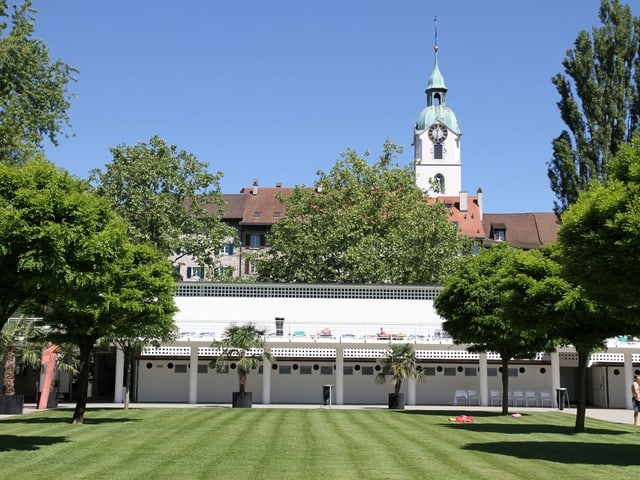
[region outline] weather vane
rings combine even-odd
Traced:
[[[434,18],[434,29],[435,33],[434,38],[434,51],[436,52],[438,51],[437,32],[437,15],[435,15]]]

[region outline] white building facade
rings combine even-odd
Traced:
[[[498,354],[470,354],[463,345],[455,345],[442,329],[442,321],[433,309],[433,300],[441,288],[436,286],[254,284],[185,282],[177,285],[176,303],[180,309],[175,318],[182,335],[174,344],[147,348],[137,361],[136,400],[142,402],[231,403],[231,396],[238,386],[237,373],[232,362],[227,373],[218,373],[208,365],[219,353],[211,344],[231,324],[253,323],[268,331],[266,347],[277,359],[274,363],[267,362],[249,375],[247,391],[252,391],[254,402],[265,404],[321,404],[324,386],[330,385],[334,404],[385,404],[392,386],[375,384],[376,360],[382,357],[390,342],[411,342],[415,347],[420,366],[426,372],[426,382],[406,381],[403,388],[409,405],[448,405],[466,403],[489,406],[498,404],[501,391],[501,362]],[[632,375],[639,372],[640,350],[635,342],[613,340],[608,351],[591,355],[588,404],[601,407],[630,408],[628,390]],[[533,392],[536,398],[514,406],[540,406],[543,392],[551,394],[550,406],[556,406],[555,390],[564,386],[573,402],[577,356],[570,347],[551,354],[540,354],[529,360],[512,361],[509,368],[510,392]],[[122,373],[116,375],[115,401],[122,401]],[[122,355],[118,352],[115,371],[123,372]],[[466,398],[455,398],[463,391]]]

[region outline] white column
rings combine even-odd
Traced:
[[[124,371],[125,367],[124,362],[124,352],[116,345],[116,354],[115,375],[114,403],[122,403],[124,400],[123,395],[124,387],[123,389]]]
[[[488,376],[487,371],[488,366],[487,357],[487,352],[479,353],[479,402],[480,406],[489,406]]]
[[[624,370],[625,388],[630,388],[633,382],[633,374],[632,351],[624,352]],[[633,409],[632,399],[629,393],[625,394],[626,409]],[[606,388],[609,388],[608,384]]]
[[[198,346],[191,346],[190,360],[189,383],[189,404],[197,404],[198,382]]]
[[[262,380],[262,405],[270,405],[271,376],[272,370],[272,364],[269,360],[265,358],[262,365],[263,369]],[[264,348],[266,352],[270,352],[269,348],[265,346]]]
[[[335,405],[344,405],[344,351],[342,345],[338,344],[336,348],[336,384],[334,388],[335,390]]]
[[[416,383],[415,379],[411,378],[407,379],[407,399],[406,404],[409,405],[416,405]]]
[[[558,407],[556,395],[557,389],[560,388],[560,368],[559,353],[556,351],[550,354],[551,366],[552,400],[553,404],[556,408]]]

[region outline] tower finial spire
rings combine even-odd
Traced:
[[[435,15],[434,18],[434,50],[437,54],[438,48],[438,41],[437,36],[438,38],[437,25],[437,15]]]

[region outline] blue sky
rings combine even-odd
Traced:
[[[550,78],[563,70],[561,63],[579,32],[597,25],[600,0],[451,0],[440,2],[421,0],[325,0],[321,2],[298,0],[245,1],[189,0],[182,2],[159,0],[92,2],[84,0],[36,0],[36,36],[47,43],[52,59],[60,58],[81,71],[70,89],[75,96],[70,111],[73,138],[61,139],[59,147],[46,149],[49,159],[81,177],[111,161],[110,147],[147,141],[156,134],[210,164],[211,171],[223,171],[222,191],[234,194],[257,178],[261,186],[313,184],[318,170],[328,171],[346,148],[377,155],[386,138],[404,146],[403,165],[411,163],[413,125],[426,104],[425,87],[433,66],[434,19],[437,15],[439,65],[448,87],[447,104],[455,111],[462,130],[463,189],[472,194],[483,188],[487,213],[552,211],[554,198],[546,175],[552,140],[564,129],[556,105],[558,97]]]

